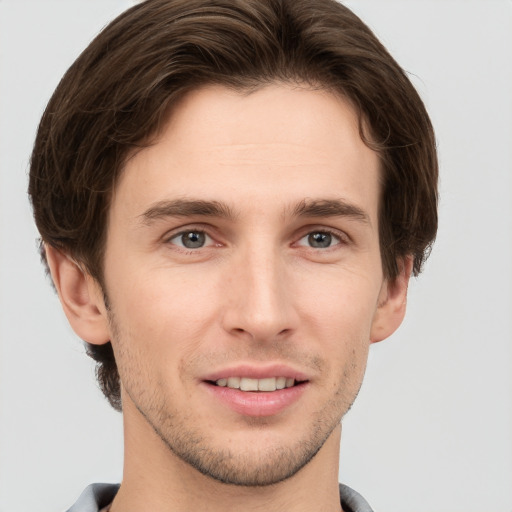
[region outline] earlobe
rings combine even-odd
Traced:
[[[77,335],[86,342],[99,345],[106,343],[110,340],[108,325],[108,321],[100,287],[97,282],[70,257],[56,248],[46,245],[46,255],[54,284],[57,290],[62,307],[71,326]]]
[[[378,306],[372,324],[370,339],[371,344],[384,340],[396,331],[401,324],[405,315],[406,309],[408,284],[411,276],[413,262],[412,257],[408,256],[400,262],[400,273],[393,281],[385,280],[380,293]]]

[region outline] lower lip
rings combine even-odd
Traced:
[[[262,417],[275,415],[280,413],[297,402],[307,388],[308,383],[304,382],[289,388],[278,390],[271,392],[247,392],[225,387],[218,386],[205,382],[203,382],[211,394],[238,414],[254,417]]]

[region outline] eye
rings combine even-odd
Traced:
[[[169,242],[180,247],[188,249],[196,249],[201,248],[207,245],[211,245],[213,241],[205,232],[197,230],[191,230],[178,233],[169,239]]]
[[[321,249],[329,248],[335,245],[337,245],[343,242],[341,236],[335,234],[327,231],[314,231],[309,233],[298,241],[298,245],[303,246],[308,246],[312,248]]]

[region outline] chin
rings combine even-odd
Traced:
[[[339,420],[331,423],[328,428],[326,424],[316,425],[308,432],[304,432],[300,438],[283,442],[282,436],[273,436],[258,429],[248,434],[248,439],[240,439],[228,448],[220,447],[212,440],[196,434],[178,435],[175,429],[172,435],[159,435],[173,455],[205,476],[223,484],[247,487],[259,487],[277,484],[293,477],[313,459],[339,424]],[[224,442],[229,437],[227,433]]]

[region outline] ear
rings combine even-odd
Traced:
[[[65,314],[72,328],[81,339],[89,343],[98,345],[105,344],[110,340],[108,326],[108,319],[101,289],[98,283],[71,258],[56,248],[46,245],[46,255],[52,278]]]
[[[393,280],[384,280],[379,296],[379,300],[372,324],[370,339],[371,344],[385,339],[395,332],[401,324],[405,315],[407,298],[407,293],[408,285],[412,271],[413,261],[412,257],[408,256],[399,262],[400,274]]]

